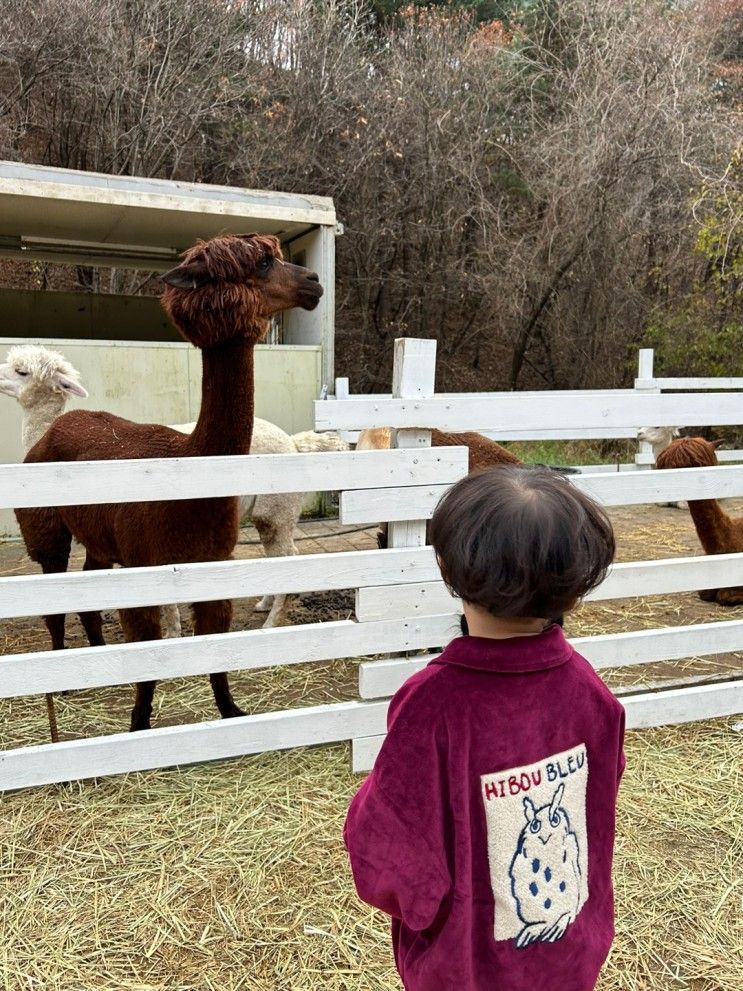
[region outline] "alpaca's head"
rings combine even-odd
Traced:
[[[659,469],[686,468],[714,466],[718,464],[716,449],[723,441],[710,442],[700,437],[685,437],[674,441],[663,451],[659,454],[656,464]]]
[[[215,347],[237,337],[255,343],[265,335],[268,320],[272,315],[296,306],[309,310],[316,308],[323,293],[317,274],[305,268],[283,261],[279,240],[272,236],[252,234],[219,236],[207,241],[200,241],[184,253],[181,264],[161,277],[166,284],[162,299],[163,307],[183,336],[199,348]]]
[[[678,427],[643,427],[638,430],[637,436],[638,440],[650,443],[655,448],[663,448],[668,446],[674,438],[679,438],[680,431]]]
[[[61,355],[42,346],[32,345],[18,345],[8,351],[5,363],[0,365],[0,392],[18,400],[22,406],[29,407],[54,395],[64,398],[74,395],[85,398],[88,394],[84,387],[80,384],[78,371]]]

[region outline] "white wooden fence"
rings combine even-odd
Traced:
[[[317,428],[358,430],[368,426],[398,426],[395,451],[173,460],[0,466],[0,507],[40,506],[203,497],[245,492],[270,493],[333,487],[341,491],[341,522],[371,523],[390,519],[390,550],[48,575],[0,578],[0,618],[315,590],[356,588],[356,620],[102,647],[17,654],[0,658],[0,698],[165,678],[439,648],[458,631],[458,605],[442,586],[431,550],[425,546],[425,524],[443,490],[466,473],[467,451],[463,448],[430,449],[430,429],[525,430],[543,434],[559,421],[567,429],[626,429],[626,424],[738,424],[743,420],[740,394],[672,396],[646,392],[509,396],[434,396],[435,343],[409,340],[396,342],[393,396],[316,403]],[[319,743],[352,739],[354,767],[369,768],[383,735],[389,695],[424,661],[396,656],[360,664],[360,700],[210,722],[0,751],[0,790]],[[743,650],[743,621],[722,616],[719,623],[583,638],[575,644],[599,668]],[[710,469],[575,476],[575,483],[610,505],[743,494],[743,465]],[[616,565],[593,598],[617,598],[743,584],[743,554]],[[630,728],[743,712],[743,678],[718,681],[623,695]]]
[[[621,425],[609,425],[604,422],[594,425],[561,422],[560,428],[549,426],[501,428],[496,431],[483,429],[483,433],[498,441],[552,441],[627,439],[638,441],[638,449],[633,462],[574,466],[582,472],[593,474],[604,472],[647,470],[655,463],[649,442],[639,441],[637,435],[641,426],[659,426],[655,423],[635,423],[628,420]],[[638,357],[638,373],[632,390],[565,390],[552,394],[562,401],[569,401],[570,397],[611,396],[617,398],[633,396],[639,392],[654,394],[673,391],[743,391],[743,378],[654,378],[654,349],[640,349]],[[391,394],[371,395],[351,394],[348,378],[335,378],[335,399],[382,400],[391,398]],[[743,462],[743,450],[722,450],[717,452],[719,462]],[[345,429],[342,433],[347,441],[355,443],[361,431]],[[457,399],[469,398],[480,401],[486,394],[480,393],[456,394]],[[519,392],[518,397],[525,402],[533,396],[543,397],[545,393]],[[514,393],[491,393],[490,398],[496,399],[514,395]],[[702,424],[678,423],[666,425],[682,427]],[[445,394],[439,394],[440,398],[456,398]]]
[[[370,427],[419,428],[398,431],[398,437],[415,433],[415,444],[426,444],[425,427],[446,430],[477,429],[499,440],[636,437],[639,427],[737,425],[743,421],[743,392],[662,394],[669,382],[647,378],[652,372],[652,351],[640,353],[640,371],[647,373],[634,390],[450,395],[433,395],[435,342],[397,342],[396,369],[408,362],[418,381],[392,396],[345,396],[345,385],[334,402],[315,403],[317,428],[356,431]],[[743,619],[709,624],[582,638],[575,644],[598,668],[664,661],[743,650]],[[607,505],[641,504],[693,498],[722,498],[743,494],[743,466],[728,465],[715,468],[659,471],[599,472],[572,477],[571,481]],[[601,587],[591,593],[593,599],[614,599],[738,585],[743,577],[743,554],[616,564]],[[628,727],[641,727],[735,713],[743,709],[743,677],[680,686],[672,680],[659,691],[625,693]],[[341,493],[340,510],[342,523],[363,523],[390,517],[391,505],[396,519],[408,521],[408,542],[417,545],[424,543],[425,525],[447,485],[428,485],[398,491],[358,490]],[[361,623],[378,621],[381,617],[438,615],[458,607],[440,580],[395,586],[367,586],[356,591],[356,618]],[[361,663],[359,694],[364,699],[387,698],[427,660],[394,659]],[[377,736],[353,740],[353,763],[356,770],[369,769],[384,737]],[[707,380],[699,380],[699,388],[713,388]],[[732,387],[743,387],[743,380],[730,380]],[[647,459],[638,458],[638,467],[647,467]]]

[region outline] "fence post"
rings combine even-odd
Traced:
[[[412,400],[433,397],[435,388],[436,340],[427,340],[402,338],[395,340],[394,349],[393,384],[392,397]],[[426,545],[426,520],[388,523],[388,547],[412,547]],[[431,447],[431,431],[422,429],[393,430],[391,447],[396,448]]]
[[[336,400],[344,400],[350,398],[350,385],[348,377],[337,377],[335,380],[335,391],[334,395]],[[347,431],[339,431],[341,439],[349,443],[354,443],[358,436],[357,432]]]
[[[646,393],[655,393],[659,392],[654,380],[654,349],[639,349],[638,374],[633,387],[637,392]],[[634,457],[637,470],[648,470],[654,466],[654,461],[652,445],[646,441],[638,441],[638,451]],[[643,424],[643,426],[654,426],[654,424]]]
[[[435,382],[436,340],[429,340],[401,338],[394,341],[393,387],[392,397],[412,400],[433,397]],[[413,547],[425,545],[427,525],[426,520],[388,522],[387,547]],[[357,772],[371,767],[383,737],[356,737],[352,739],[352,770]],[[431,447],[431,431],[423,429],[393,429],[391,443],[392,448]]]

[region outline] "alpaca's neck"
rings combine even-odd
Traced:
[[[64,410],[66,399],[65,395],[38,390],[29,396],[23,395],[20,400],[23,411],[22,432],[22,440],[24,451],[26,454],[46,432],[53,422]]]
[[[200,413],[193,432],[187,440],[186,445],[190,456],[241,455],[249,453],[254,417],[253,345],[242,338],[202,351],[202,393]]]
[[[700,541],[707,554],[714,554],[730,552],[734,549],[731,545],[732,532],[730,519],[720,506],[717,500],[693,500],[688,502],[690,512]]]

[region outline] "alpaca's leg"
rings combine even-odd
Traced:
[[[102,617],[100,611],[89,611],[78,614],[88,639],[90,646],[100,646],[105,644],[105,640],[103,636],[102,621]],[[97,561],[87,554],[82,570],[99,570],[106,567],[106,565]]]
[[[743,605],[743,587],[734,587],[718,590],[716,600],[720,605],[728,607],[734,606]]]
[[[196,636],[214,633],[223,633],[229,631],[232,615],[232,602],[228,600],[217,600],[219,601],[193,603],[194,631]],[[246,714],[235,704],[230,691],[227,673],[214,673],[209,676],[216,704],[221,715],[225,718],[240,716]]]
[[[24,532],[24,537],[29,557],[40,565],[44,574],[57,574],[66,572],[68,567],[72,539],[70,531],[64,526],[56,511],[44,511],[43,520],[44,526],[30,535]],[[65,614],[43,616],[52,641],[52,649],[64,649]]]
[[[304,498],[302,494],[291,495],[290,494],[257,499],[253,515],[253,522],[257,529],[267,557],[291,556],[297,553],[293,538],[295,527],[300,515]],[[268,616],[263,624],[263,628],[272,628],[286,624],[288,607],[291,600],[289,596],[282,594],[274,596]],[[265,599],[256,606],[257,611]]]
[[[180,637],[182,632],[179,609],[176,604],[172,604],[162,606],[163,633],[163,638],[176,638]]]
[[[25,516],[17,513],[29,556],[40,565],[44,574],[57,574],[66,572],[68,565],[72,539],[70,531],[66,528],[55,509],[31,510],[34,515],[34,529],[27,530],[25,524]],[[49,632],[54,650],[65,649],[65,614],[45,615],[44,620]],[[46,693],[45,699],[51,739],[53,743],[58,742],[59,736],[54,697],[53,693]]]
[[[138,642],[161,639],[160,614],[160,607],[153,606],[119,610],[119,616],[126,642]],[[132,710],[130,727],[132,731],[150,728],[151,714],[156,681],[149,681],[136,684],[135,703]]]

